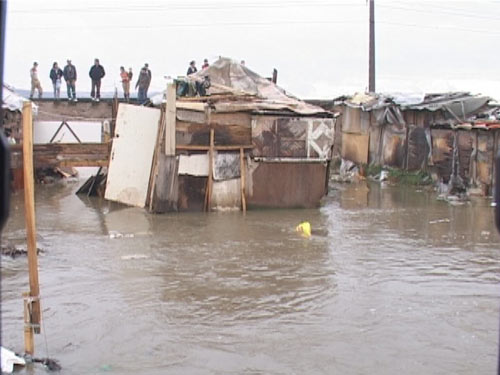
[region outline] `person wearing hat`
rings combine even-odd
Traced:
[[[35,90],[38,90],[38,97],[41,98],[43,94],[43,92],[38,76],[37,68],[39,63],[35,62],[34,61],[32,69],[30,69],[31,85],[30,99],[32,99],[34,94]]]
[[[68,101],[72,101],[77,102],[76,93],[76,87],[77,73],[76,68],[72,63],[70,59],[68,59],[67,64],[64,68],[63,72],[63,76],[66,82],[67,88]]]
[[[204,59],[204,65],[203,63],[202,68],[203,70],[209,67],[208,59]]]

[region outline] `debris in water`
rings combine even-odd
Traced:
[[[444,218],[445,219],[440,219],[429,221],[429,224],[444,223],[449,223],[450,221],[450,219]]]
[[[13,352],[3,347],[1,347],[0,355],[1,361],[1,369],[2,373],[12,373],[14,369],[14,365],[23,365],[23,367],[26,363],[25,359],[17,355]]]
[[[128,234],[123,234],[119,232],[111,232],[109,233],[109,237],[110,239],[123,238],[133,238],[136,236],[132,233]]]
[[[296,227],[296,231],[302,235],[303,237],[308,238],[311,236],[311,226],[309,222],[306,221],[301,223]]]
[[[146,259],[150,258],[146,255],[144,254],[131,254],[129,255],[125,255],[120,258],[123,260],[135,260]]]
[[[1,254],[4,255],[9,256],[13,258],[17,258],[19,256],[27,256],[27,249],[18,247],[14,246],[16,245],[9,244],[5,244],[7,245],[2,245],[1,250]],[[44,252],[41,248],[37,248],[37,254],[43,254]]]
[[[42,359],[37,358],[33,358],[33,360],[32,361],[36,363],[40,363],[47,367],[48,370],[51,371],[59,371],[61,370],[61,366],[59,365],[58,361],[53,359],[47,358],[40,358]]]

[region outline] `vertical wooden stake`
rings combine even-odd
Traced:
[[[175,140],[176,132],[176,83],[169,83],[167,86],[166,121],[165,144],[165,155],[170,156],[175,156],[176,150],[176,138]]]
[[[35,334],[40,332],[40,323],[41,319],[39,295],[38,264],[36,238],[35,211],[34,192],[33,150],[32,117],[32,106],[31,102],[25,102],[23,106],[22,120],[23,124],[23,152],[24,180],[25,218],[27,234],[28,265],[29,271],[30,297],[32,298],[31,307],[31,324],[33,324]]]
[[[244,152],[243,148],[240,148],[240,171],[241,191],[241,199],[242,209],[243,213],[246,213],[246,206],[245,187],[245,172],[246,174],[245,167]]]
[[[31,323],[31,315],[29,299],[29,293],[23,293],[24,301],[24,335],[25,349],[25,353],[34,356],[34,334],[33,327]]]
[[[214,147],[214,130],[212,127],[210,130],[210,136],[209,159],[209,171],[207,183],[206,200],[206,208],[205,210],[209,212],[211,209],[211,199],[213,183],[213,169]]]

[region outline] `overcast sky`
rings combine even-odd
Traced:
[[[212,61],[221,56],[246,61],[249,68],[264,76],[270,76],[274,67],[278,70],[278,85],[301,98],[332,98],[339,95],[366,91],[368,79],[368,6],[366,0],[249,0],[241,1],[207,0],[203,1],[131,0],[9,0],[7,16],[5,82],[17,88],[29,89],[30,85],[29,71],[34,60],[39,63],[39,73],[43,88],[50,93],[52,89],[48,74],[54,60],[64,67],[67,58],[71,58],[78,71],[77,91],[90,91],[89,69],[95,57],[99,58],[107,73],[101,90],[112,91],[119,83],[119,66],[132,67],[137,74],[144,62],[149,62],[153,75],[152,90],[162,90],[165,86],[165,75],[177,76],[185,74],[190,60],[195,59],[199,68],[205,57]],[[490,95],[500,101],[500,0],[431,0],[376,0],[376,86],[378,92],[433,92],[457,90]]]

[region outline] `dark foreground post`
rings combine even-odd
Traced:
[[[495,214],[495,222],[497,230],[500,234],[500,150],[496,156],[495,165],[495,177],[494,192]],[[500,349],[499,347],[498,359],[497,370],[497,374],[500,375]]]

